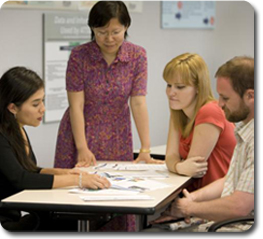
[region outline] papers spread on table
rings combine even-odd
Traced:
[[[131,177],[127,177],[122,175],[113,176],[110,172],[106,174],[111,176],[106,178],[111,182],[111,187],[108,189],[100,189],[96,190],[90,189],[85,188],[85,189],[76,188],[68,190],[71,193],[80,194],[80,198],[84,200],[83,193],[85,196],[85,201],[92,201],[95,196],[96,201],[100,200],[100,201],[111,200],[115,199],[110,199],[116,197],[120,200],[146,200],[146,198],[150,199],[147,195],[142,193],[146,192],[151,191],[162,188],[166,188],[171,186],[169,184],[146,178],[137,177],[135,176]],[[105,173],[100,173],[102,174],[105,175]]]
[[[106,163],[100,163],[94,167],[92,172],[89,171],[90,174],[98,174],[103,177],[106,177],[110,182],[112,186],[108,189],[99,189],[97,190],[76,188],[69,191],[70,193],[81,194],[79,197],[85,201],[95,201],[118,200],[149,200],[154,199],[143,192],[152,191],[158,189],[173,186],[166,183],[154,180],[155,177],[160,179],[168,177],[168,172],[167,168],[165,164],[160,165],[154,164],[144,164],[122,163],[116,163],[108,162]]]
[[[132,176],[136,173],[137,176],[144,178],[167,178],[168,176],[168,170],[165,164],[160,165],[154,164],[137,164],[129,163],[131,164],[117,163],[102,163],[92,168],[98,172],[105,171],[110,172],[108,171],[115,172],[122,171],[121,174],[127,176]]]
[[[133,164],[127,164],[129,165],[123,164],[121,164],[116,167],[116,170],[120,170],[137,171],[142,171],[153,170],[158,171],[167,172],[167,168],[165,164]]]
[[[100,169],[112,169],[116,170],[133,171],[144,171],[151,170],[167,172],[168,170],[165,164],[137,164],[129,163],[131,164],[113,163],[101,163],[94,167],[95,170]]]
[[[137,194],[149,191],[152,191],[157,189],[170,187],[171,185],[153,180],[140,178],[136,177],[120,177],[116,178],[108,178],[112,186],[108,189],[99,189],[97,190],[84,188],[84,189],[77,188],[71,189],[68,191],[71,193],[87,194],[92,195],[97,195],[126,194]]]

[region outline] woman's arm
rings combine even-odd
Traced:
[[[200,177],[201,172],[203,177],[207,170],[207,163],[206,161],[210,155],[216,145],[221,132],[220,128],[212,124],[205,123],[195,126],[190,150],[187,158],[185,161],[178,163],[177,167],[178,173],[190,176]],[[199,160],[196,160],[195,161],[196,157],[203,157]]]
[[[144,96],[134,96],[130,98],[130,104],[133,116],[137,130],[141,143],[141,148],[147,150],[151,149],[150,148],[150,144],[149,127],[149,120],[147,106],[146,101],[146,97]],[[136,158],[136,162],[143,161],[147,161],[145,162],[150,163],[152,160],[149,152],[147,153],[140,153],[137,159]]]
[[[96,159],[92,152],[89,150],[85,134],[85,121],[83,112],[84,106],[84,91],[80,91],[82,92],[68,92],[69,108],[70,115],[70,119],[73,135],[76,147],[78,152],[77,161],[78,162],[76,166],[81,167],[87,167],[91,165],[91,163],[92,163],[96,164]]]
[[[42,168],[39,173],[41,174],[56,175],[63,175],[68,173],[66,172],[70,169],[51,168]]]
[[[98,175],[93,174],[93,175],[86,173],[79,173],[81,174],[63,175],[58,175],[54,176],[54,180],[53,183],[52,188],[58,188],[70,186],[77,186],[85,188],[98,189],[109,188],[110,186],[110,182],[105,178]]]
[[[42,168],[39,173],[42,174],[54,175],[58,175],[75,174],[80,174],[82,171],[79,169],[75,168],[71,169],[57,168]]]
[[[179,152],[179,134],[175,127],[173,122],[172,120],[172,116],[170,116],[169,127],[167,144],[166,151],[165,162],[167,167],[169,171],[176,173],[179,173],[177,169],[177,165],[181,160]]]

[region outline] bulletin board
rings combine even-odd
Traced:
[[[70,13],[49,13],[44,15],[44,68],[45,94],[45,101],[46,111],[44,117],[44,123],[60,121],[64,113],[68,106],[68,102],[66,88],[66,72],[67,64],[71,51],[73,48],[90,40],[91,36],[90,30],[87,24],[87,14],[81,13],[76,14]]]
[[[162,9],[161,24],[163,29],[171,29],[175,28],[184,29],[190,28],[207,29],[215,29],[215,17],[216,1],[163,1],[161,9]]]

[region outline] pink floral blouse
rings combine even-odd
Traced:
[[[95,41],[78,46],[73,49],[68,63],[66,82],[66,89],[70,92],[75,92],[84,91],[85,95],[84,118],[85,116],[85,130],[88,146],[95,156],[97,160],[110,161],[129,161],[133,160],[133,150],[130,112],[128,102],[130,96],[142,96],[146,95],[147,81],[147,62],[146,51],[141,47],[125,41],[120,48],[116,58],[112,64],[108,66],[102,55],[98,46]],[[70,122],[69,109],[67,109],[61,121],[58,134],[55,158],[55,167],[68,168],[72,168],[76,163],[76,158],[77,154]]]

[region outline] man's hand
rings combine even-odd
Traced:
[[[193,198],[189,192],[185,189],[184,188],[183,193],[185,197],[183,198],[176,198],[174,202],[172,202],[170,206],[162,213],[160,217],[155,220],[150,222],[151,224],[162,223],[168,221],[175,220],[183,217],[186,223],[190,223],[190,215],[188,215],[187,210],[191,202],[192,203],[193,202]]]

